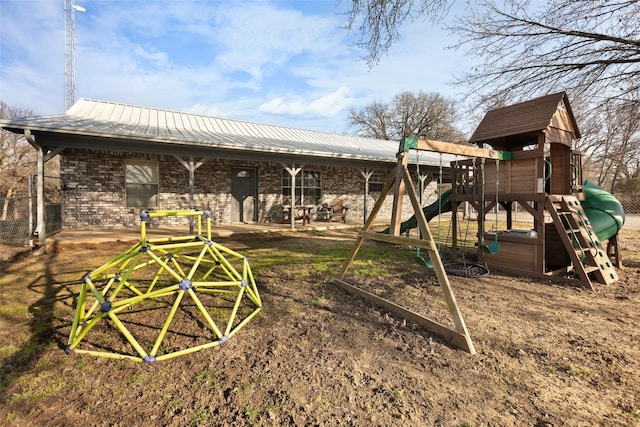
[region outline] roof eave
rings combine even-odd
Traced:
[[[261,148],[228,147],[223,144],[209,145],[186,143],[159,137],[138,138],[107,135],[98,133],[92,134],[76,132],[52,132],[35,127],[29,128],[39,144],[51,148],[57,147],[128,152],[165,155],[209,157],[236,160],[296,163],[332,165],[351,167],[390,169],[396,164],[395,160],[381,157],[377,158],[365,156],[349,156],[332,153],[314,153],[303,150],[280,150]],[[24,128],[12,128],[8,130],[18,133],[23,133]]]

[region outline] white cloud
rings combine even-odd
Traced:
[[[62,111],[64,106],[64,36],[62,2],[13,1],[1,0],[0,5],[0,99],[10,105],[29,109],[38,114],[46,114]]]
[[[134,2],[93,2],[77,0],[88,12],[76,14],[76,96],[261,122],[323,130],[341,130],[345,128],[347,108],[363,106],[377,99],[387,99],[403,90],[445,92],[452,73],[450,53],[442,53],[443,33],[414,23],[402,29],[403,38],[376,68],[370,69],[359,59],[361,52],[350,45],[347,32],[339,28],[345,17],[337,15],[334,2],[255,1],[231,2],[172,1]],[[28,0],[0,0],[2,32],[0,71],[0,89],[2,100],[10,104],[32,109],[38,114],[61,113],[63,105],[64,34],[62,3]]]
[[[329,17],[305,16],[299,11],[281,9],[265,3],[243,3],[241,7],[235,6],[220,9],[216,18],[216,28],[214,41],[220,50],[215,59],[231,70],[245,71],[254,79],[260,81],[280,67],[284,66],[295,56],[326,49],[327,40],[334,29],[334,21]]]
[[[259,111],[271,114],[300,115],[310,115],[324,117],[333,117],[348,108],[352,101],[352,99],[348,97],[349,91],[348,87],[342,86],[333,92],[310,101],[306,101],[301,97],[291,97],[287,99],[280,97],[275,98],[259,106]]]
[[[169,55],[165,52],[158,51],[154,48],[146,49],[139,45],[135,45],[133,52],[138,58],[149,61],[155,64],[156,67],[164,68],[170,66]]]

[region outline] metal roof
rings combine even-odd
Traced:
[[[80,99],[65,114],[1,120],[0,126],[11,131],[22,133],[28,128],[36,138],[36,142],[47,147],[73,147],[95,149],[225,158],[234,159],[322,164],[348,165],[366,168],[391,167],[395,164],[398,142],[254,123],[89,99]],[[411,154],[410,162],[415,164],[417,158],[422,165],[439,166],[440,154],[423,152],[418,156]],[[455,157],[443,154],[443,161],[446,165]]]

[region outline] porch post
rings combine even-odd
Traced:
[[[368,197],[368,188],[369,180],[373,174],[373,171],[365,169],[364,168],[361,172],[361,173],[365,180],[364,193],[363,213],[364,223],[366,223],[368,214],[368,209],[367,205]]]
[[[44,149],[36,143],[35,136],[31,134],[30,129],[24,129],[24,135],[26,140],[36,151],[37,158],[36,167],[36,173],[37,177],[36,188],[37,205],[36,212],[37,218],[36,227],[33,231],[38,237],[38,242],[40,248],[38,252],[43,253],[46,249],[46,225],[45,212],[44,189]]]
[[[33,211],[32,207],[33,195],[33,174],[28,174],[28,219],[29,241],[28,239],[30,249],[33,249],[34,244],[33,243]]]
[[[194,210],[194,197],[195,175],[195,170],[201,166],[207,158],[201,158],[197,163],[195,162],[193,156],[190,156],[188,162],[181,157],[176,155],[173,156],[188,170],[189,174],[189,208]],[[190,215],[189,220],[189,233],[193,235],[194,229],[194,217]]]
[[[291,188],[291,203],[290,220],[291,230],[295,229],[295,206],[296,194],[295,190],[296,188],[296,184],[295,180],[296,176],[302,169],[304,165],[297,167],[293,163],[290,167],[283,163],[281,164],[285,169],[290,174],[292,187]],[[301,195],[301,203],[302,201],[302,193]]]
[[[32,135],[30,129],[24,129],[24,138],[36,151],[36,195],[37,199],[36,214],[36,230],[29,230],[29,233],[35,232],[38,236],[38,242],[40,249],[34,254],[39,255],[44,253],[47,249],[47,220],[45,217],[44,184],[44,164],[53,158],[57,154],[64,150],[66,147],[59,147],[51,151],[45,147],[41,147],[36,141],[35,135]],[[30,244],[33,242],[30,235]]]

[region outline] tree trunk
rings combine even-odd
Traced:
[[[0,212],[0,220],[4,221],[5,220],[7,219],[9,204],[9,202],[14,190],[13,188],[9,188],[6,194],[2,205],[2,209]]]

